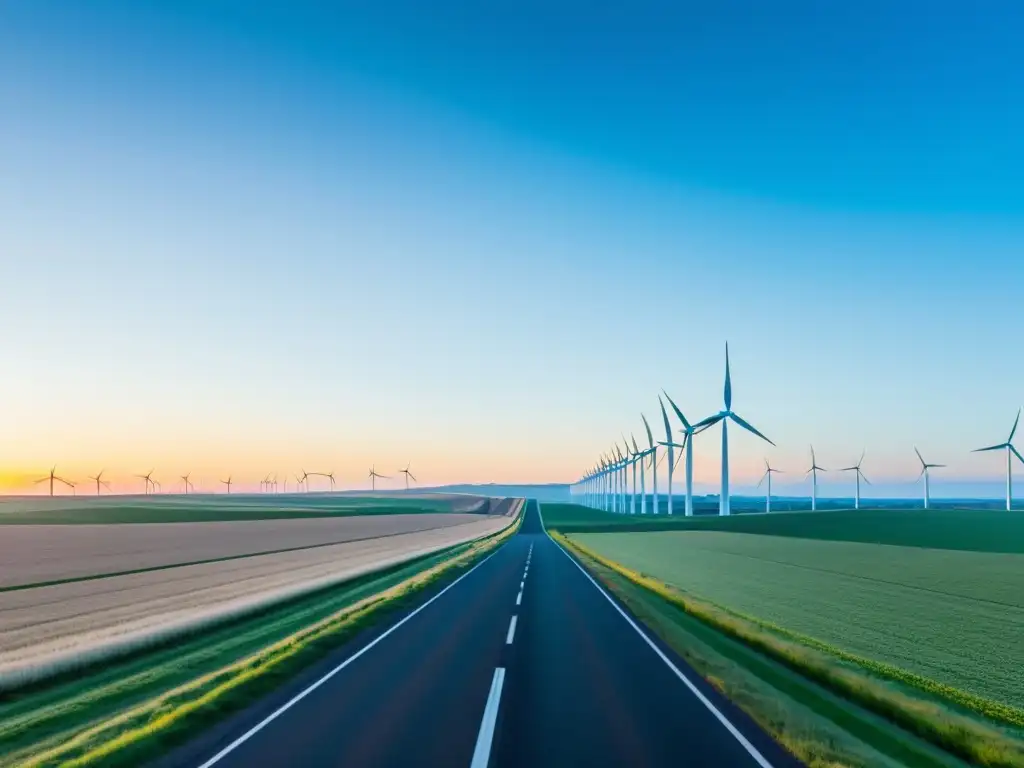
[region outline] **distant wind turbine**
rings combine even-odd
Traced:
[[[152,469],[146,474],[140,474],[136,475],[136,477],[145,481],[145,493],[147,496],[150,492],[151,485],[155,487],[155,483],[152,479],[153,470]]]
[[[816,464],[816,460],[813,445],[811,445],[810,449],[812,461],[811,467],[806,474],[811,475],[812,479],[811,507],[812,511],[816,511],[817,487],[817,471],[827,471],[826,469],[821,467]]]
[[[652,470],[652,504],[653,502],[652,514],[659,515],[660,503],[657,478],[657,446],[654,440],[650,426],[644,414],[641,414],[649,442],[649,447],[645,450],[644,455],[650,457],[650,463]]]
[[[405,477],[405,489],[409,491],[409,483],[410,479],[416,482],[416,477],[412,474],[410,470],[411,466],[411,462],[408,462],[406,468],[399,470]]]
[[[631,438],[634,446],[631,451],[627,442],[627,447],[628,457],[632,471],[632,491],[630,495],[629,507],[629,511],[631,515],[636,513],[637,469],[637,463],[641,461],[641,474],[643,470],[642,463],[643,454],[639,449],[635,440],[635,436],[631,432]]]
[[[729,465],[727,424],[730,419],[744,429],[756,435],[772,445],[776,444],[731,410],[732,394],[728,348],[728,343],[726,343],[726,365],[724,391],[724,402],[725,408],[717,414],[707,418],[695,425],[694,430],[707,428],[719,422],[722,422],[722,464],[721,473],[720,516],[726,516],[730,514],[729,483]]]
[[[683,444],[678,444],[673,441],[670,421],[663,402],[659,394],[659,403],[663,417],[664,424],[666,432],[666,441],[658,444],[666,447],[668,460],[668,498],[667,515],[673,515],[673,476],[675,465],[678,461],[674,453],[674,448],[685,449],[686,436]]]
[[[110,487],[110,483],[102,480],[105,469],[99,472],[97,476],[88,476],[90,480],[96,481],[96,493],[98,497],[101,493],[101,486],[105,486],[109,491]]]
[[[230,494],[231,490],[232,480],[230,474],[227,480],[221,480],[221,483],[226,485],[227,489],[226,493]]]
[[[371,489],[375,492],[375,480],[378,478],[386,479],[388,477],[375,472],[375,468],[371,466],[368,476],[371,480]]]
[[[179,476],[184,484],[184,491],[185,495],[188,495],[190,491],[190,487],[194,492],[194,485],[190,481],[191,472],[183,476]]]
[[[929,484],[929,469],[945,467],[947,465],[941,464],[932,464],[926,463],[915,445],[914,449],[921,464],[922,468],[919,478],[923,478],[923,494],[924,509],[928,509],[930,501]]]
[[[782,473],[782,470],[776,469],[771,467],[767,459],[764,461],[766,469],[765,472],[758,484],[758,488],[767,479],[766,513],[771,513],[771,498],[772,494],[771,489],[771,475],[777,473]]]
[[[977,449],[971,452],[985,452],[1006,449],[1006,508],[1008,511],[1012,509],[1012,456],[1016,456],[1024,464],[1024,456],[1011,444],[1020,419],[1021,411],[1019,408],[1018,413],[1008,438],[1006,442],[999,444]]]
[[[49,495],[54,497],[54,481],[62,483],[69,488],[74,489],[76,484],[58,476],[55,473],[55,465],[47,476],[35,481],[35,484],[38,484],[49,481]]]
[[[851,471],[855,472],[855,478],[856,482],[855,491],[855,509],[860,509],[860,499],[861,501],[860,484],[861,480],[870,485],[870,481],[862,474],[861,466],[866,453],[862,450],[862,455],[856,464],[852,466],[837,470],[841,472]]]

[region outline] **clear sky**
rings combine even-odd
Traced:
[[[164,483],[191,469],[203,488],[229,473],[248,486],[268,472],[333,469],[347,488],[360,486],[371,463],[388,475],[408,460],[424,484],[464,481],[540,482],[572,479],[621,433],[641,430],[641,410],[659,426],[656,395],[663,386],[698,419],[720,408],[724,340],[732,345],[735,409],[780,444],[767,455],[786,470],[804,469],[811,441],[824,467],[851,463],[866,448],[865,472],[875,481],[903,484],[916,476],[915,443],[929,460],[951,465],[932,476],[935,495],[1003,477],[1003,457],[966,451],[1005,439],[1024,394],[1024,45],[1024,7],[1018,2],[487,2],[282,3],[11,0],[0,5],[0,322],[4,328],[0,399],[0,485],[15,491],[53,465],[75,480],[106,466],[120,488],[153,466]],[[733,461],[739,490],[756,481],[765,446],[734,432]],[[708,489],[716,478],[717,437],[698,440],[697,479]],[[826,475],[823,493],[849,493],[848,483]]]

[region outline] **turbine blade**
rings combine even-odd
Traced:
[[[688,430],[692,427],[679,408],[668,394],[663,389],[663,392],[668,400],[674,411],[686,429]]]
[[[916,446],[915,445],[914,449],[920,461],[923,466],[927,466],[923,458],[918,450]]]
[[[729,417],[739,425],[748,431],[760,437],[774,446],[775,444],[763,434],[736,414],[730,412]]]
[[[1011,452],[1020,460],[1023,465],[1024,463],[1024,458],[1021,454],[1014,446],[1010,446]]]
[[[418,480],[417,479],[415,476],[410,473],[408,473],[408,477],[414,481]]]
[[[728,343],[727,341],[725,346],[726,360],[726,368],[724,390],[725,411],[731,411],[732,393],[728,347]]]
[[[1005,444],[1001,444],[975,449],[970,452],[983,452],[996,450],[1000,450],[1009,446]]]
[[[762,476],[759,482],[756,487],[760,488],[767,476],[768,478],[769,473],[767,470]]]
[[[650,447],[653,448],[654,444],[652,433],[650,426],[644,414],[641,414],[642,419],[644,424],[649,441]]]
[[[698,430],[703,431],[703,430],[712,426],[725,418],[724,414],[720,413],[702,420],[693,426],[694,434],[696,434]]]
[[[1008,443],[1012,442],[1015,433],[1019,423],[1021,414],[1021,410],[1019,408],[1014,424],[1007,442]]]

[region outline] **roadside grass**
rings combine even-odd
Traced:
[[[455,511],[455,502],[449,496],[435,499],[419,497],[413,499],[341,496],[326,494],[304,494],[249,496],[207,495],[156,497],[149,499],[142,497],[100,497],[50,500],[0,501],[0,525],[129,524],[264,520],[331,517],[356,515],[419,514]],[[476,506],[482,510],[487,502],[482,500]]]
[[[811,512],[774,512],[770,514],[742,514],[723,517],[713,514],[698,515],[688,518],[677,515],[626,515],[610,513],[573,504],[544,504],[546,526],[564,533],[602,532],[607,531],[626,532],[660,530],[710,530],[812,539],[896,545],[900,546],[985,552],[1024,553],[1024,512],[987,509],[869,509]]]
[[[877,716],[946,752],[972,764],[999,768],[1024,765],[1024,731],[981,720],[969,712],[923,692],[872,675],[870,670],[794,640],[763,624],[693,597],[655,579],[628,568],[554,531],[553,536],[592,568],[598,565],[650,595],[647,601],[658,599],[727,638],[742,644],[750,650],[800,676],[810,685],[820,686],[846,702],[864,709],[857,718],[836,714],[832,722],[846,732],[857,736],[879,752],[893,756],[894,733],[879,741],[877,727],[871,734],[864,728],[865,716]],[[829,735],[825,742],[813,737],[814,729],[800,727],[800,718],[794,716],[796,726],[773,722],[766,707],[755,696],[749,700],[745,709],[800,757],[814,745],[839,744]],[[773,686],[792,694],[794,675],[788,683],[776,680]],[[794,727],[797,733],[812,734],[808,744],[802,744],[805,737],[792,737]],[[825,714],[829,709],[811,705],[818,714]]]
[[[479,541],[458,546],[389,571],[357,580],[233,624],[96,672],[11,698],[0,705],[0,765],[40,766],[63,765],[137,765],[157,755],[286,681],[303,667],[324,656],[360,632],[415,604],[424,587],[453,579],[518,530],[521,516],[510,528]]]

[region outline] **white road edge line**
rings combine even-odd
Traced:
[[[524,592],[520,591],[517,596],[516,601],[516,606],[520,606],[523,594],[523,593]]]
[[[499,547],[476,565],[377,637],[306,688],[198,767],[209,768],[254,736],[261,730],[334,676],[402,626],[493,557],[501,548]]]
[[[511,645],[513,642],[516,628],[517,624],[517,616],[513,615],[511,618],[506,640],[506,645]]]
[[[594,586],[658,656],[743,747],[761,768],[774,768],[771,764],[759,751],[717,708],[665,654],[615,601],[606,591],[560,544],[550,537],[545,528],[545,532],[549,539]],[[540,514],[540,503],[537,501],[538,515]]]
[[[482,719],[470,768],[484,768],[488,765],[505,673],[505,668],[497,667],[495,671]]]

